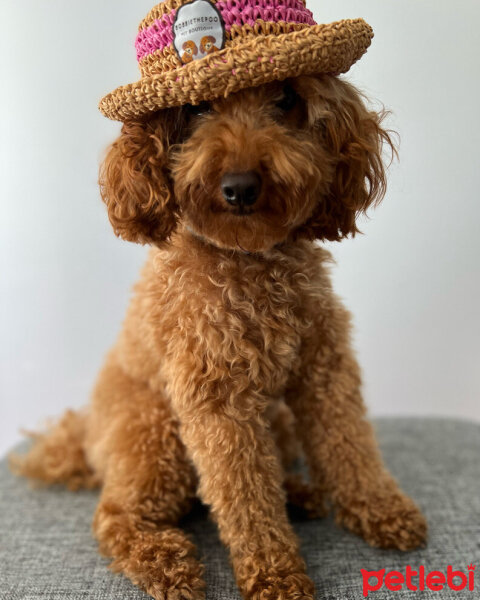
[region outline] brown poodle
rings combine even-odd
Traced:
[[[202,53],[209,54],[218,51],[219,49],[214,45],[216,41],[216,38],[212,36],[205,36],[201,39],[200,46],[200,50]]]
[[[332,508],[339,524],[362,536],[372,546],[409,550],[425,542],[426,523],[417,506],[400,489],[383,464],[365,410],[360,389],[360,372],[350,345],[350,316],[332,290],[329,274],[330,255],[314,241],[338,240],[357,231],[356,216],[383,197],[386,185],[381,146],[391,146],[390,135],[381,127],[382,115],[367,109],[359,93],[348,83],[334,76],[306,76],[239,92],[208,104],[165,110],[137,122],[127,122],[110,149],[101,170],[101,191],[115,233],[124,239],[153,245],[118,340],[101,371],[89,408],[84,414],[68,412],[56,427],[39,438],[28,455],[14,462],[19,473],[48,483],[61,482],[72,488],[103,485],[93,528],[102,552],[113,559],[112,566],[157,599],[203,599],[202,567],[196,558],[194,546],[177,524],[197,495],[208,505],[230,554],[239,589],[247,600],[312,599],[314,591],[285,509],[287,497],[317,516]],[[287,472],[300,451],[310,469],[308,483]]]
[[[183,44],[182,48],[185,52],[182,54],[181,59],[184,64],[194,61],[194,56],[198,55],[198,49],[194,41],[188,40]]]

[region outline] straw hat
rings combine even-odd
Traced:
[[[137,118],[160,109],[189,103],[194,104],[226,96],[241,89],[304,74],[345,73],[366,52],[373,36],[372,28],[362,19],[345,20],[329,24],[317,24],[302,0],[195,0],[188,2],[181,0],[165,0],[152,9],[140,25],[135,44],[142,78],[135,83],[120,87],[103,98],[99,106],[102,113],[110,119],[124,121]]]

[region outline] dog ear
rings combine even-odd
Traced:
[[[169,172],[169,157],[172,145],[178,141],[181,124],[179,109],[170,109],[156,113],[144,121],[132,121],[124,123],[119,137],[110,147],[101,167],[99,180],[102,199],[107,206],[109,219],[116,235],[126,240],[141,243],[158,243],[166,239],[174,229],[177,221],[177,210]]]
[[[386,190],[386,175],[382,152],[386,146],[391,150],[392,160],[396,155],[396,150],[392,140],[391,133],[382,127],[382,122],[386,115],[385,111],[379,112],[368,109],[362,96],[352,85],[335,77],[314,78],[313,86],[316,90],[316,94],[313,98],[311,82],[307,102],[310,123],[318,133],[325,148],[331,169],[326,188],[306,226],[307,235],[312,238],[335,241],[358,232],[356,220],[359,215],[366,212],[371,205],[377,205],[384,197]]]

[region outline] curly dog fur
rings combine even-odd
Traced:
[[[382,128],[383,115],[369,109],[353,86],[335,76],[306,76],[242,91],[208,105],[163,110],[141,121],[127,122],[110,149],[101,170],[101,190],[114,231],[124,239],[153,245],[121,332],[101,372],[89,407],[84,414],[68,412],[56,427],[38,437],[30,453],[13,461],[17,471],[34,479],[76,487],[103,485],[93,527],[102,552],[113,559],[112,566],[157,599],[200,599],[205,593],[201,567],[194,546],[177,524],[197,495],[208,505],[230,554],[239,589],[247,600],[312,599],[314,591],[285,509],[287,497],[316,517],[333,508],[338,523],[357,533],[374,546],[407,550],[425,542],[426,523],[418,508],[399,488],[383,464],[361,398],[359,369],[351,348],[349,315],[333,292],[328,271],[330,256],[315,240],[338,240],[357,231],[356,217],[383,197],[386,182],[381,147],[393,147],[388,132]],[[253,171],[262,179],[262,189],[254,206],[242,211],[226,202],[220,191],[223,175]],[[300,452],[310,469],[308,482],[288,471]]]

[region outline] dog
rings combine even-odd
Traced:
[[[203,599],[204,582],[193,544],[177,524],[198,496],[207,506],[229,551],[238,586],[245,599],[312,599],[315,592],[286,512],[287,499],[316,517],[333,510],[337,523],[363,537],[371,546],[409,550],[425,543],[427,525],[417,505],[403,493],[383,463],[362,401],[360,371],[350,344],[350,315],[333,292],[329,275],[330,255],[321,243],[357,234],[357,217],[381,200],[387,188],[383,149],[394,149],[391,135],[382,125],[384,113],[370,110],[361,94],[348,81],[333,75],[304,75],[243,90],[213,101],[167,109],[124,124],[120,136],[109,149],[100,172],[101,191],[114,232],[123,239],[152,246],[120,334],[100,374],[88,409],[84,412],[69,411],[52,430],[39,437],[29,454],[14,461],[18,473],[49,483],[63,483],[71,488],[103,486],[92,526],[101,551],[113,560],[111,565],[156,599]],[[307,481],[291,471],[292,462],[303,455],[309,473]]]
[[[200,47],[200,51],[205,54],[209,54],[215,52],[219,50],[215,45],[216,39],[212,36],[204,36],[201,40]]]
[[[196,45],[193,41],[189,40],[183,44],[182,48],[185,52],[183,53],[181,58],[183,63],[186,64],[192,62],[194,58],[198,53],[198,49]]]

